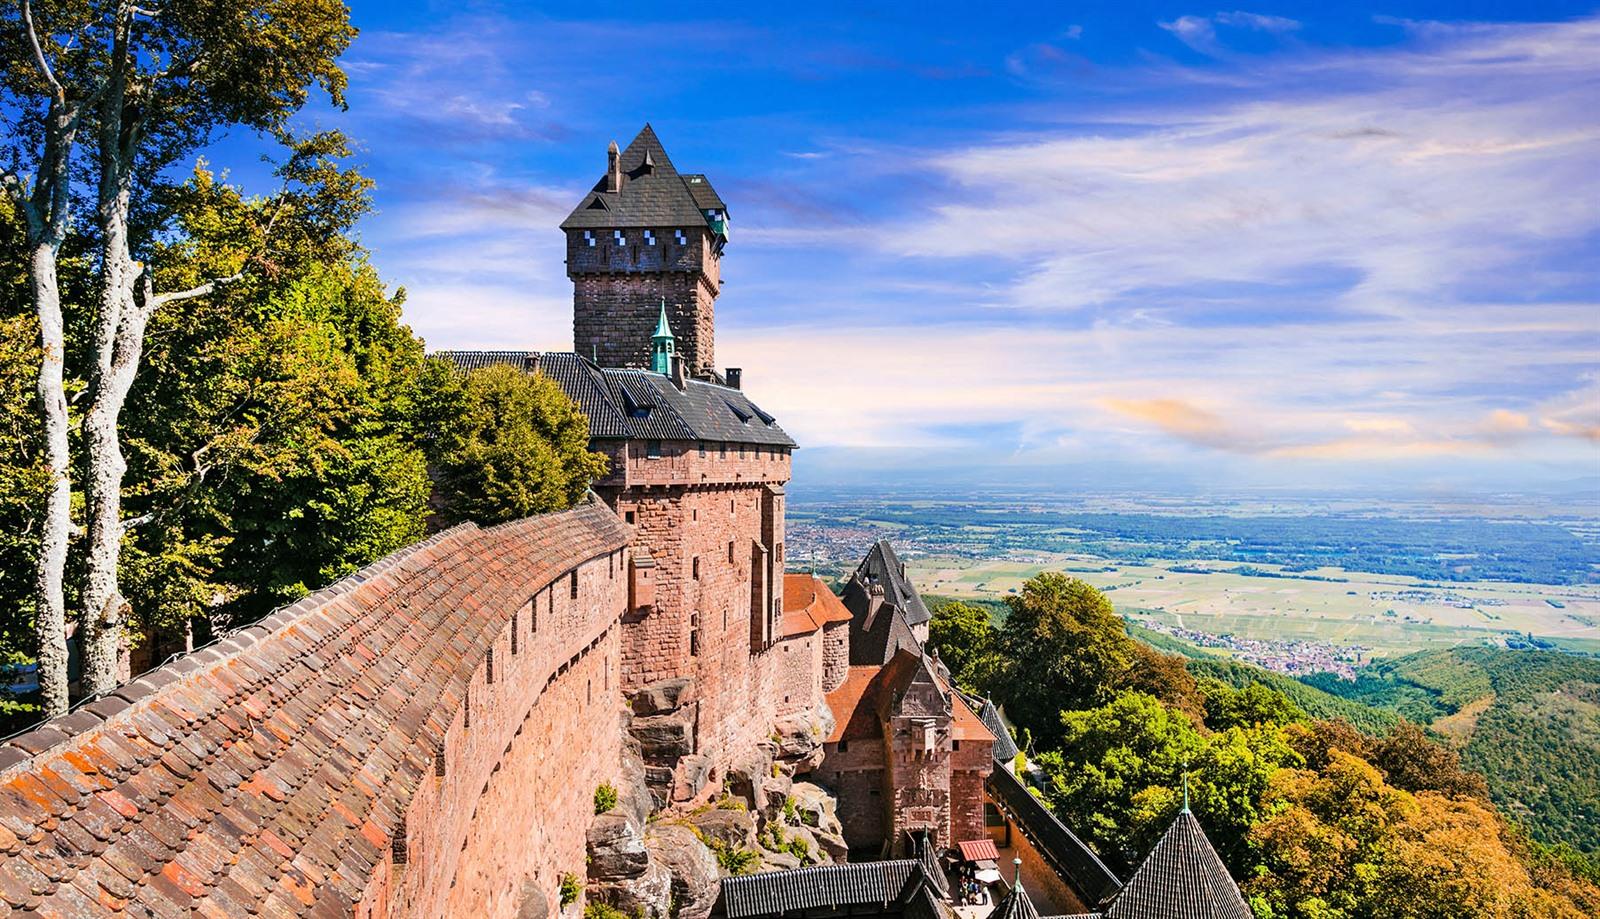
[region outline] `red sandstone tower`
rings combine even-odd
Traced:
[[[606,173],[561,226],[567,237],[567,272],[575,287],[574,351],[603,367],[650,368],[650,345],[660,309],[664,306],[690,376],[704,378],[714,375],[714,302],[720,290],[720,257],[728,236],[727,208],[703,174],[679,174],[648,123],[620,154],[614,141],[609,147]]]
[[[726,207],[703,176],[679,174],[648,124],[623,152],[611,144],[605,174],[561,226],[568,240],[568,272],[574,283],[575,355],[541,354],[535,363],[578,401],[590,418],[592,446],[611,457],[611,471],[593,487],[635,531],[635,564],[652,564],[650,603],[635,603],[623,621],[623,689],[629,693],[651,783],[664,797],[686,801],[715,786],[735,757],[749,753],[773,734],[803,699],[820,703],[820,692],[784,691],[784,670],[799,667],[799,655],[783,653],[784,487],[789,478],[793,440],[741,390],[738,372],[713,372],[713,302],[719,288],[719,262],[727,238]]]

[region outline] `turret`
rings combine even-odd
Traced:
[[[675,337],[672,332],[667,314],[664,299],[661,304],[657,326],[651,340],[652,371],[664,375],[672,373],[672,364],[675,353]]]

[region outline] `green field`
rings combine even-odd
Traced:
[[[1533,634],[1570,650],[1600,652],[1600,588],[1487,582],[1430,583],[1403,576],[1366,574],[1330,568],[1288,574],[1271,565],[1254,566],[1281,578],[1234,573],[1238,562],[1165,562],[1118,564],[1098,557],[1033,553],[989,560],[933,556],[907,558],[909,572],[921,591],[944,596],[997,599],[1016,591],[1026,579],[1043,570],[1063,570],[1104,590],[1122,612],[1135,619],[1213,634],[1270,640],[1300,640],[1368,648],[1375,657],[1501,640],[1510,635]],[[1214,572],[1175,571],[1173,567]]]

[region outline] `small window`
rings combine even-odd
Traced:
[[[691,656],[698,656],[700,652],[700,644],[699,619],[698,614],[691,614],[690,623],[690,633],[689,637],[690,645],[690,652]]]
[[[692,559],[692,579],[698,581],[701,575],[700,568],[700,558],[697,556]]]
[[[744,459],[746,454],[745,444],[740,444],[739,449],[738,455],[740,459]]]
[[[843,753],[848,752],[849,744],[847,740],[842,740],[838,742],[837,748],[838,752]]]
[[[661,458],[662,454],[662,442],[658,440],[648,440],[646,447],[646,454],[647,458]]]
[[[705,442],[699,442],[698,447],[699,457],[703,459],[707,457],[707,450]]]
[[[687,239],[683,231],[680,229],[674,231],[674,237],[676,242],[680,245],[687,245]]]
[[[656,244],[656,240],[652,230],[644,230],[643,232],[644,240],[648,246],[653,246]]]
[[[727,444],[724,442],[719,444],[719,454],[720,458],[727,458]]]
[[[591,231],[583,231],[583,240],[588,247],[594,247],[596,244],[596,239]]]
[[[784,557],[784,544],[780,542],[775,547],[776,562],[781,565]]]
[[[494,651],[492,647],[486,650],[486,684],[493,684],[494,680]]]
[[[625,522],[632,525],[635,521],[635,512],[630,510],[624,513]]]
[[[514,656],[519,650],[519,616],[514,613],[511,620],[510,638],[511,652]]]
[[[538,617],[537,596],[536,594],[532,601],[530,601],[530,634],[536,634],[538,630]]]
[[[570,592],[571,599],[577,599],[579,595],[579,589],[578,572],[575,568],[570,574],[569,578]]]
[[[621,230],[613,230],[614,243],[619,247],[625,245],[626,240],[624,232]]]
[[[735,542],[730,540],[728,544],[727,551],[728,562],[731,564],[735,562]]]
[[[959,751],[960,747],[960,740],[952,740],[952,751]]]

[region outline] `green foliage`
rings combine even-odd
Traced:
[[[1192,658],[1186,662],[1187,669],[1202,683],[1209,678],[1239,689],[1258,684],[1281,694],[1309,717],[1320,719],[1344,719],[1369,734],[1378,735],[1393,727],[1400,719],[1395,713],[1375,708],[1316,688],[1302,681],[1241,662],[1209,658]]]
[[[434,471],[439,518],[447,524],[466,520],[494,523],[570,507],[582,497],[591,481],[607,469],[604,455],[588,451],[588,420],[557,384],[542,375],[530,375],[509,366],[488,367],[462,375],[434,360],[425,375],[424,415],[430,465]]]
[[[1550,652],[1471,647],[1427,652],[1376,662],[1363,670],[1354,682],[1316,680],[1316,686],[1406,715],[1421,723],[1449,726],[1458,739],[1463,767],[1486,775],[1492,800],[1514,818],[1524,822],[1535,840],[1548,844],[1566,843],[1591,856],[1600,854],[1600,660]]]
[[[932,619],[929,624],[929,645],[936,650],[958,684],[973,692],[985,692],[991,676],[999,671],[1001,662],[998,653],[999,634],[989,610],[968,603],[948,601],[934,606]]]
[[[701,837],[713,852],[721,869],[728,874],[737,876],[752,873],[759,863],[760,857],[757,852],[740,846],[733,846],[719,839]]]
[[[559,879],[559,892],[560,904],[563,908],[577,901],[583,890],[583,885],[577,876],[570,872],[562,873]]]
[[[638,911],[631,915],[615,907],[605,904],[592,902],[585,905],[583,916],[587,919],[642,919],[642,912]]]
[[[608,782],[596,787],[593,800],[594,813],[598,815],[606,813],[615,808],[619,801],[619,795],[615,786]]]
[[[1202,679],[1199,684],[1205,697],[1205,725],[1216,732],[1233,728],[1256,728],[1265,725],[1281,725],[1305,719],[1305,714],[1284,695],[1259,683],[1251,683],[1240,689],[1236,689],[1218,680]]]
[[[1248,729],[1233,727],[1220,733],[1203,734],[1191,719],[1146,694],[1126,691],[1101,708],[1062,714],[1063,732],[1060,748],[1034,757],[1047,778],[1045,798],[1065,823],[1090,840],[1107,860],[1126,872],[1134,867],[1166,828],[1180,805],[1186,764],[1190,773],[1191,805],[1206,827],[1215,846],[1234,870],[1245,867],[1245,836],[1258,815],[1257,802],[1271,773],[1285,764],[1299,764],[1299,755],[1287,744],[1272,723]]]

